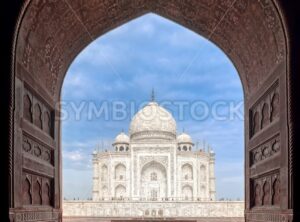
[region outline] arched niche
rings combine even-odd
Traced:
[[[124,198],[126,195],[126,187],[122,185],[118,185],[117,187],[116,185],[115,192],[115,197],[118,198]]]
[[[108,180],[108,168],[106,164],[103,164],[101,167],[101,172],[100,173],[101,177],[101,181],[105,181],[104,182]]]
[[[192,200],[193,198],[193,188],[189,185],[184,185],[182,188],[182,195],[185,201],[186,200]]]
[[[126,166],[124,164],[120,163],[116,165],[115,168],[115,179],[118,180],[125,180],[126,178]]]
[[[192,180],[193,178],[193,166],[191,164],[187,163],[185,164],[183,164],[181,168],[182,180]]]
[[[201,182],[205,182],[207,179],[207,173],[206,166],[202,164],[200,167],[200,178]]]

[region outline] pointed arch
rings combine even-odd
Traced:
[[[122,163],[118,163],[115,167],[115,179],[118,180],[126,180],[126,166]]]
[[[184,198],[184,200],[192,200],[193,196],[193,190],[192,186],[188,185],[184,185],[182,188],[182,194]]]
[[[193,168],[192,164],[188,163],[186,163],[182,165],[181,169],[182,175],[182,179],[185,180],[192,180],[193,178]]]
[[[115,189],[115,197],[118,198],[124,198],[126,195],[126,187],[123,185],[120,184],[116,186]]]

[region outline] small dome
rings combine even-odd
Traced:
[[[188,143],[193,144],[191,136],[189,136],[189,135],[185,133],[181,133],[177,138],[177,142],[180,144],[181,143]]]
[[[128,136],[123,132],[120,133],[120,134],[116,136],[114,143],[114,144],[118,144],[123,143],[129,144],[130,140]]]

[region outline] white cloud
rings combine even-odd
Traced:
[[[84,159],[84,154],[81,152],[76,150],[74,151],[63,151],[63,157],[64,159],[68,159],[74,161],[79,161]]]

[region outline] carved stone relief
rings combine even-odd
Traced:
[[[272,186],[272,205],[279,205],[280,203],[280,182],[279,178],[278,178],[274,180]]]
[[[54,161],[54,148],[49,147],[45,145],[44,145],[36,139],[33,139],[33,137],[31,137],[24,133],[23,136],[23,151],[26,153],[30,154],[30,155],[35,157],[52,165],[54,164],[53,159]]]
[[[250,191],[252,194],[252,202],[251,206],[253,207],[272,206],[278,205],[280,201],[280,190],[279,173],[276,171],[269,175],[251,179],[251,187]]]
[[[40,178],[36,178],[36,180],[32,182],[34,183],[33,186],[33,202],[34,205],[42,205],[42,189],[41,185]]]
[[[44,181],[42,192],[42,195],[43,205],[51,205],[51,190],[50,186],[49,181]]]
[[[40,129],[44,131],[49,135],[52,136],[53,134],[52,130],[54,125],[54,117],[52,116],[53,110],[51,110],[42,102],[27,89],[24,90],[23,103],[23,115],[24,119],[25,119],[32,123]]]
[[[250,166],[251,166],[271,157],[276,154],[280,152],[280,138],[279,134],[278,134],[269,139],[265,142],[257,147],[253,149],[251,149],[250,154]]]
[[[52,190],[51,179],[45,177],[32,174],[31,173],[23,172],[23,192],[22,190],[23,196],[23,204],[26,205],[52,205],[52,198],[53,198],[52,194]]]
[[[263,185],[263,192],[262,201],[262,205],[271,205],[271,189],[269,181],[265,181],[265,183]]]
[[[24,176],[23,183],[23,204],[26,205],[31,205],[32,203],[32,187],[31,178],[25,177]]]
[[[67,67],[78,52],[93,39],[107,31],[135,17],[147,12],[153,12],[171,19],[216,42],[235,62],[244,82],[246,94],[255,90],[268,75],[273,66],[280,63],[284,57],[284,36],[281,29],[277,11],[271,1],[237,1],[233,4],[229,1],[165,1],[161,0],[151,1],[144,0],[136,1],[123,1],[107,0],[98,2],[90,1],[68,1],[68,3],[59,1],[51,2],[32,2],[29,7],[30,11],[24,22],[24,33],[21,37],[24,44],[21,50],[21,55],[18,60],[22,66],[39,79],[51,95],[58,96],[62,80]],[[247,75],[251,72],[251,78]],[[261,18],[258,23],[257,18]]]
[[[154,161],[160,163],[167,169],[168,167],[168,157],[166,156],[141,156],[139,161],[140,163],[140,169],[142,169],[146,164]]]
[[[33,119],[32,118],[32,99],[30,95],[29,94],[25,94],[23,99],[24,101],[23,110],[23,114],[25,119],[32,123]]]
[[[47,134],[51,135],[51,129],[52,127],[51,124],[52,126],[51,121],[51,116],[49,111],[45,111],[44,114],[44,129]]]
[[[250,134],[251,138],[253,136],[258,132],[262,130],[272,123],[279,119],[279,92],[278,81],[276,81],[264,95],[259,99],[257,103],[254,104],[250,110]]]
[[[42,129],[43,125],[42,124],[42,112],[41,107],[39,103],[36,103],[34,106],[34,123],[38,128]]]

